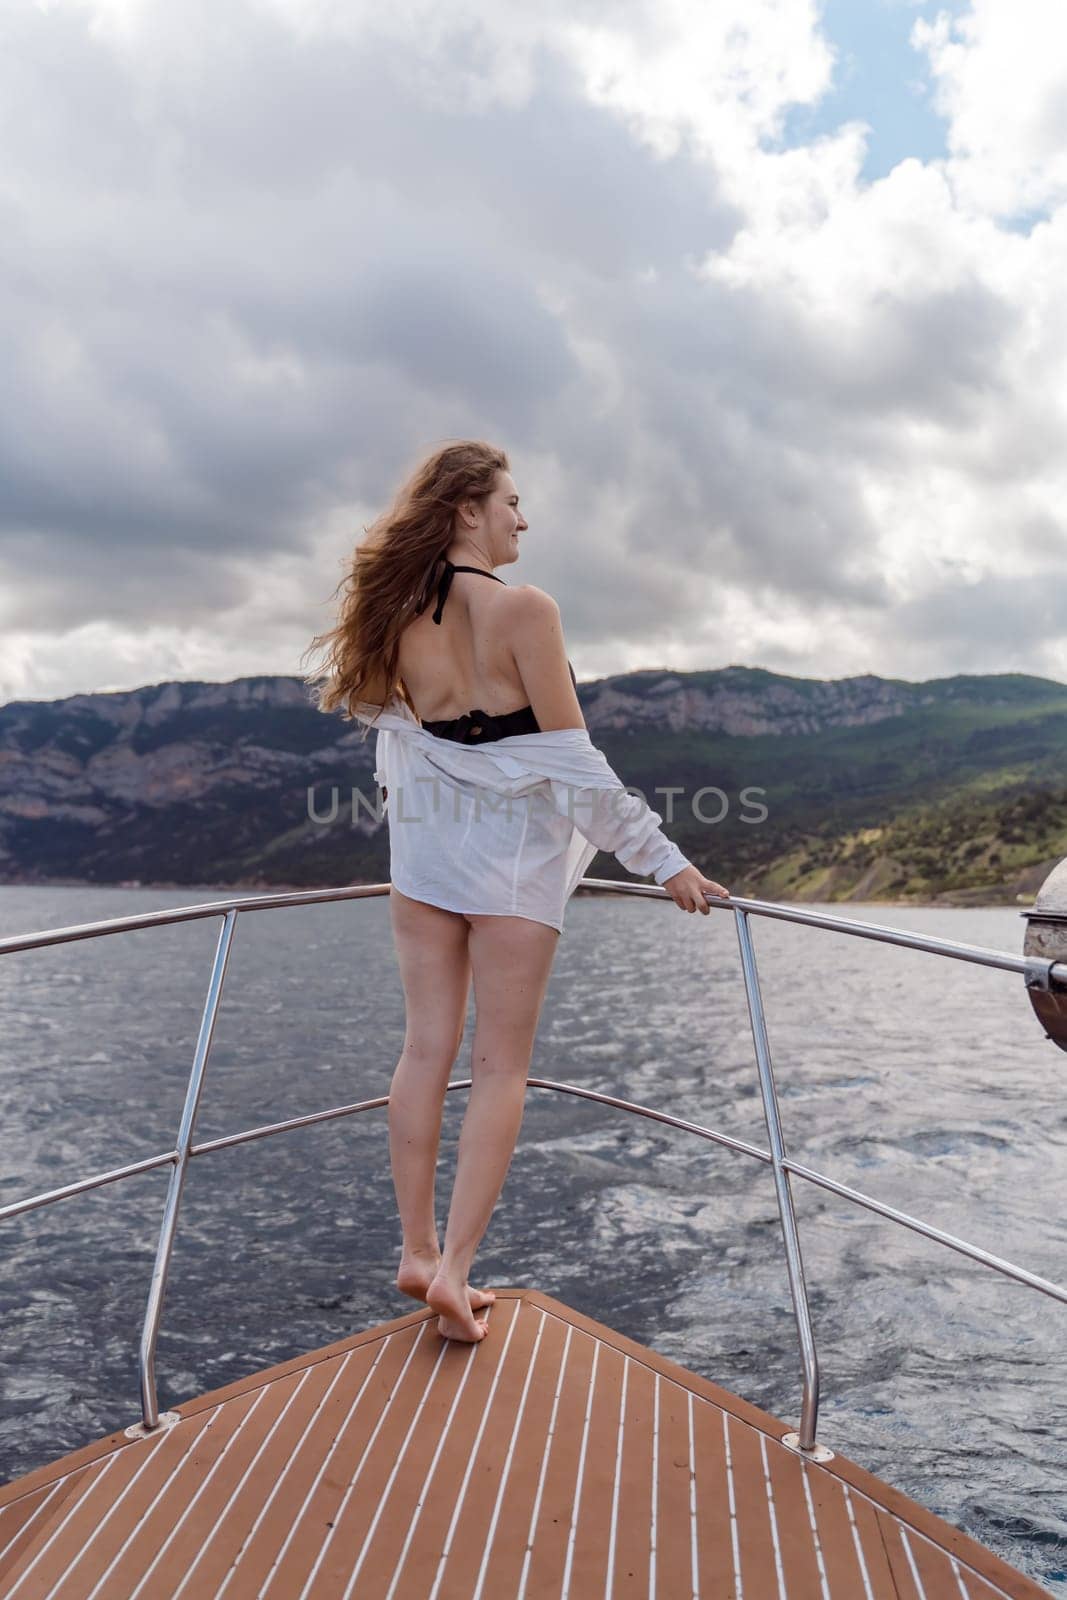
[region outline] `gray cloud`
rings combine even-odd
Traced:
[[[536,297],[536,274],[557,255],[565,272],[616,273],[725,236],[726,209],[697,194],[693,167],[683,159],[661,162],[634,144],[616,118],[580,103],[568,71],[550,59],[530,105],[473,119],[426,107],[410,94],[401,53],[383,39],[345,47],[326,40],[299,51],[279,20],[242,8],[190,59],[190,16],[159,8],[150,14],[152,48],[182,44],[170,77],[157,57],[151,93],[65,11],[22,12],[8,72],[41,63],[32,91],[72,81],[74,97],[42,93],[36,127],[20,130],[26,180],[40,162],[50,190],[26,213],[0,313],[18,352],[3,381],[9,426],[0,439],[0,520],[9,627],[39,624],[46,593],[53,625],[69,625],[75,616],[142,616],[160,568],[175,577],[174,602],[207,604],[233,600],[232,585],[202,576],[207,560],[285,548],[297,534],[301,513],[360,466],[359,487],[371,502],[391,493],[394,465],[415,443],[404,410],[420,410],[450,435],[490,417],[496,433],[518,438],[549,429],[555,399],[580,378],[561,323]],[[258,382],[249,372],[274,364],[292,377]],[[76,192],[86,180],[102,203],[93,215]]]
[[[894,619],[904,646],[917,652],[916,658],[934,664],[948,656],[960,672],[988,672],[991,658],[1003,664],[1003,670],[1027,671],[1058,677],[1056,658],[1046,653],[1046,642],[1067,635],[1067,562],[1061,562],[1059,583],[1050,583],[1045,574],[1024,574],[984,577],[972,582],[946,584],[920,598],[897,606]]]
[[[725,625],[719,659],[693,658],[726,596],[742,594],[773,617],[850,614],[871,650],[846,670],[938,670],[981,652],[993,671],[1015,635],[986,628],[973,589],[937,654],[927,632],[936,592],[900,605],[886,566],[888,531],[870,506],[870,479],[914,471],[909,430],[919,422],[942,432],[946,462],[968,471],[969,441],[999,389],[1005,402],[977,471],[1010,485],[1022,469],[1012,443],[1014,351],[1025,311],[973,273],[954,285],[874,284],[867,304],[820,318],[778,281],[726,284],[695,269],[735,241],[747,215],[709,152],[683,136],[675,156],[656,155],[621,112],[592,104],[573,62],[547,31],[523,48],[485,27],[443,33],[432,59],[370,21],[347,37],[294,29],[279,13],[254,4],[166,6],[154,0],[127,35],[91,29],[82,9],[19,7],[5,18],[0,93],[10,184],[1,200],[0,333],[10,354],[0,378],[0,630],[40,641],[94,621],[129,633],[161,626],[219,640],[218,672],[295,671],[300,615],[314,632],[347,544],[393,494],[400,473],[438,439],[476,433],[508,447],[531,525],[521,574],[561,596],[573,657],[603,672],[641,652],[688,667],[735,659]],[[0,637],[0,699],[57,682],[57,668],[14,667]],[[1064,631],[1059,611],[1036,608],[1028,659]],[[797,667],[803,648],[769,632],[761,664]],[[1060,528],[1033,509],[1035,543],[1055,563]],[[1042,471],[1059,443],[1054,426],[1040,448],[1027,470]],[[585,3],[573,15],[624,23],[623,12]],[[142,670],[117,653],[115,678]],[[633,25],[648,26],[648,8],[630,6]]]

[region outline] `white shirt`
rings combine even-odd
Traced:
[[[353,707],[356,718],[378,729],[375,778],[387,791],[385,811],[389,824],[391,881],[402,894],[452,911],[519,916],[546,923],[562,933],[565,905],[599,848],[609,851],[634,875],[653,875],[659,884],[691,864],[661,830],[662,818],[637,795],[630,794],[584,728],[514,736],[470,746],[427,733],[402,699],[394,698],[384,710],[362,702]]]

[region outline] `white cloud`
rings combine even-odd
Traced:
[[[784,111],[791,105],[813,103],[829,86],[834,53],[817,29],[817,8],[812,0],[721,0],[713,7],[696,0],[656,0],[653,5],[616,12],[610,7],[594,22],[574,21],[561,27],[560,40],[580,64],[591,103],[621,110],[663,153],[673,153],[685,137],[711,156],[719,173],[743,178],[745,161],[760,140],[779,136]]]
[[[943,10],[932,23],[918,18],[913,27],[913,43],[926,54],[936,85],[936,105],[949,120],[947,171],[960,207],[1003,218],[1062,204],[1067,195],[1067,10],[1046,0],[972,0],[970,10],[957,17]]]

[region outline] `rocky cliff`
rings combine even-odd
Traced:
[[[717,671],[685,673],[653,669],[582,683],[578,691],[589,730],[620,774],[664,813],[657,786],[681,786],[667,829],[710,875],[781,897],[931,896],[954,891],[1009,899],[1028,871],[1059,849],[1057,784],[1067,783],[1067,687],[1019,674],[959,677],[915,683],[866,675],[842,680],[806,680],[733,665]],[[168,682],[125,692],[77,695],[53,702],[14,702],[0,708],[0,882],[142,882],[256,887],[380,880],[388,877],[387,831],[375,811],[374,736],[337,716],[322,716],[297,677],[253,677],[226,683]],[[685,801],[705,786],[715,786],[728,801],[717,825]],[[736,802],[746,790],[758,791],[765,814],[756,827]],[[1031,809],[1024,837],[1011,835],[1012,806],[1021,795]],[[611,857],[599,856],[590,875],[625,876]]]

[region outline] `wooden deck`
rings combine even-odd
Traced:
[[[0,1596],[28,1600],[158,1600],[162,1597],[395,1600],[548,1600],[652,1596],[667,1600],[1040,1600],[1048,1594],[965,1535],[840,1455],[825,1465],[803,1460],[778,1442],[788,1425],[539,1292],[499,1291],[485,1340],[473,1347],[442,1341],[424,1309],[177,1407],[181,1419],[166,1431],[132,1442],[121,1431],[0,1489]]]

